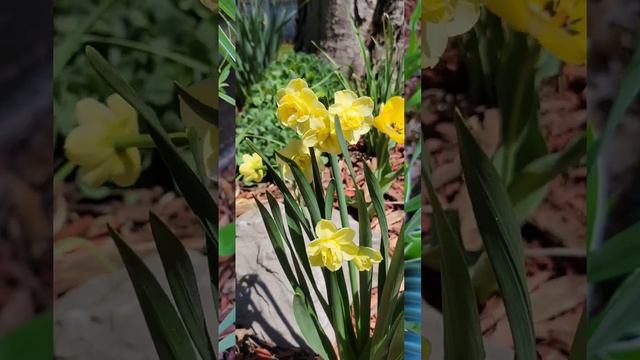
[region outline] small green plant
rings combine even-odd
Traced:
[[[283,11],[276,11],[276,2],[272,0],[246,0],[239,3],[235,26],[236,36],[236,56],[242,61],[236,61],[236,74],[239,84],[240,94],[244,99],[252,96],[250,88],[262,79],[263,72],[276,58],[282,41],[284,29],[287,24],[296,14]]]
[[[237,163],[241,163],[241,156],[252,152],[244,139],[250,139],[261,149],[266,156],[273,157],[275,150],[284,147],[289,141],[295,137],[295,132],[280,125],[276,115],[276,89],[284,88],[290,79],[302,77],[307,79],[318,96],[321,102],[328,104],[332,95],[341,88],[340,82],[334,73],[333,68],[315,55],[302,53],[289,53],[276,60],[265,70],[262,80],[252,86],[250,92],[251,96],[247,98],[242,112],[237,116],[236,131],[236,145]]]

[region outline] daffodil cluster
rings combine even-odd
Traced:
[[[328,220],[323,219],[318,222],[315,228],[317,238],[308,244],[306,251],[312,266],[325,267],[331,271],[336,271],[341,268],[343,261],[353,261],[354,265],[361,271],[370,271],[373,265],[382,262],[382,257],[380,252],[372,248],[359,246],[354,243],[355,231],[350,228],[342,228],[338,229],[334,223]]]
[[[374,119],[373,115],[374,103],[370,97],[358,95],[352,91],[346,90],[339,91],[334,94],[334,102],[327,108],[319,101],[317,96],[303,79],[292,79],[286,88],[279,90],[277,96],[277,117],[282,124],[296,131],[302,139],[302,144],[306,147],[314,147],[320,152],[335,154],[340,152],[334,119],[339,119],[345,141],[349,144],[356,144],[362,136],[369,132],[373,126],[399,143],[404,143],[404,100],[399,97],[393,97],[387,104],[382,107],[383,111]]]

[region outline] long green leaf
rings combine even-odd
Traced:
[[[634,255],[640,253],[640,243],[638,240],[640,236],[640,222],[639,222],[622,231],[603,243],[602,247],[589,253],[588,262],[588,271],[587,271],[589,282],[598,282],[628,273],[640,267],[640,257]]]
[[[636,98],[640,90],[640,47],[636,51],[626,71],[617,97],[608,116],[605,128],[601,136],[590,150],[588,158],[588,165],[589,171],[595,163],[601,148],[611,137],[623,119],[626,111]]]
[[[305,176],[297,164],[291,160],[277,152],[276,153],[277,156],[287,163],[291,170],[295,181],[308,209],[311,216],[312,223],[317,224],[322,218],[320,211],[319,203],[312,188],[308,182]]]
[[[192,343],[175,308],[157,280],[141,259],[137,255],[122,239],[118,233],[109,225],[108,230],[116,245],[131,279],[134,288],[157,352],[161,360],[196,360],[196,355]]]
[[[301,289],[296,289],[293,299],[293,307],[294,317],[308,344],[312,349],[324,359],[336,359],[335,353],[330,345],[331,344],[317,321],[313,319],[308,308],[306,299],[304,294]],[[327,348],[327,342],[329,345]]]
[[[214,126],[218,129],[218,110],[202,102],[193,95],[184,87],[176,81],[174,83],[180,97],[187,105],[194,112],[203,120]]]
[[[149,218],[154,240],[177,308],[193,342],[202,358],[215,358],[214,350],[207,330],[204,313],[200,299],[196,278],[192,263],[184,246],[164,222],[153,213],[150,213]]]
[[[587,359],[598,359],[599,352],[607,346],[620,339],[628,332],[633,329],[637,329],[640,324],[640,310],[638,306],[640,302],[640,271],[637,270],[630,275],[616,291],[605,308],[602,312],[601,319],[597,327],[588,340],[587,349]]]
[[[523,248],[519,223],[512,209],[508,195],[501,178],[460,117],[456,117],[456,123],[463,171],[479,231],[493,267],[503,298],[515,346],[516,355],[519,360],[533,360],[537,359],[535,336],[531,313],[531,305],[525,276]]]
[[[541,188],[551,180],[566,170],[571,166],[576,164],[586,154],[586,137],[583,136],[574,140],[561,152],[547,155],[537,159],[530,163],[514,177],[508,188],[508,192],[512,203],[516,204],[537,190]]]
[[[145,121],[162,158],[170,171],[178,188],[193,211],[202,223],[208,236],[214,243],[215,247],[207,250],[217,254],[218,222],[218,209],[207,189],[196,174],[182,157],[162,126],[155,113],[139,96],[131,86],[120,76],[115,68],[110,64],[93,47],[86,47],[86,54],[93,67],[107,83],[129,103],[133,106]]]
[[[370,271],[359,271],[359,296],[360,294],[359,308],[360,312],[356,318],[356,326],[358,326],[359,333],[358,336],[361,349],[367,342],[369,337],[370,331],[371,303],[372,275]],[[358,189],[356,195],[358,207],[359,237],[359,246],[371,247],[372,243],[372,236],[367,206],[362,190]],[[385,272],[385,268],[380,268],[380,272]]]
[[[430,202],[433,209],[432,219],[434,228],[434,235],[438,241],[441,259],[442,299],[443,306],[445,354],[446,359],[459,359],[480,360],[485,358],[480,322],[476,300],[469,273],[461,240],[449,221],[440,203],[431,179],[425,152],[423,156],[422,167],[422,177],[426,186]]]

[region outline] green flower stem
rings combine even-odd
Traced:
[[[155,144],[153,140],[150,135],[146,134],[136,134],[132,135],[127,135],[114,138],[113,144],[114,148],[118,151],[126,150],[133,147],[145,149],[152,149],[156,148]],[[175,133],[170,133],[169,137],[175,145],[180,146],[189,144],[189,140],[186,132],[179,132]]]
[[[67,162],[63,165],[57,170],[56,171],[54,175],[54,180],[57,181],[63,181],[75,170],[76,166],[76,164],[69,162]]]

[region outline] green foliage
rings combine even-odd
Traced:
[[[252,152],[244,139],[249,138],[271,159],[274,155],[274,151],[284,147],[289,141],[295,137],[295,132],[281,125],[276,116],[276,98],[277,90],[286,87],[289,81],[295,78],[304,78],[320,99],[326,105],[333,101],[334,92],[342,89],[341,84],[330,65],[314,55],[303,53],[288,53],[272,63],[265,71],[262,80],[251,87],[243,109],[236,119],[236,155],[239,162],[242,155]]]
[[[55,0],[54,5],[54,61],[55,65],[54,107],[55,128],[64,135],[75,125],[74,107],[77,101],[85,97],[104,98],[112,92],[92,69],[84,56],[78,56],[86,44],[91,44],[104,53],[110,62],[117,66],[122,76],[136,88],[141,89],[145,97],[158,113],[163,125],[170,131],[181,128],[175,104],[177,91],[168,79],[174,79],[186,85],[210,76],[213,61],[212,40],[217,36],[213,14],[197,1],[147,0],[125,0],[121,1],[103,0],[97,9],[94,2]]]
[[[252,0],[248,1],[240,1],[235,27],[236,33],[236,74],[238,81],[240,93],[245,99],[251,96],[251,87],[262,79],[263,72],[276,58],[283,36],[285,26],[293,17],[296,12],[288,13],[284,11],[276,11],[275,1],[269,0]]]
[[[8,333],[0,338],[0,358],[5,359],[15,359],[30,360],[53,359],[53,315],[50,313],[46,313],[35,318]]]

